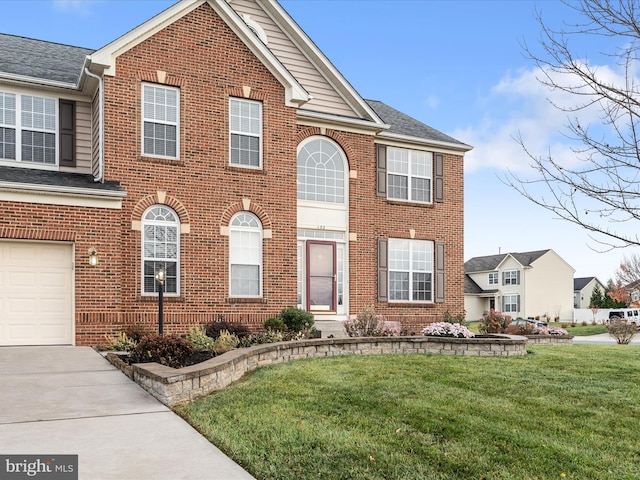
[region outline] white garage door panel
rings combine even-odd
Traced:
[[[73,343],[73,329],[72,286],[73,279],[72,256],[72,248],[71,244],[0,241],[0,345],[32,345],[69,344]]]

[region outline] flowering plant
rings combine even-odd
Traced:
[[[438,336],[443,337],[466,338],[471,338],[475,336],[468,328],[457,323],[439,322],[434,322],[425,327],[421,332],[424,336]]]
[[[344,327],[346,332],[349,337],[391,336],[399,336],[401,331],[401,326],[399,322],[392,322],[388,321],[381,315],[375,313],[373,307],[367,307],[356,316],[349,319],[343,322]]]
[[[568,332],[564,329],[557,327],[538,327],[539,333],[545,335],[568,335]]]

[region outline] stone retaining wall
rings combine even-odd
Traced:
[[[233,350],[199,364],[177,369],[154,363],[135,364],[131,366],[122,361],[117,354],[110,353],[106,355],[110,361],[162,403],[168,406],[190,401],[226,387],[237,381],[247,372],[262,366],[302,359],[348,355],[405,354],[431,354],[485,356],[523,356],[527,354],[526,350],[527,338],[520,336],[496,335],[489,337],[477,337],[468,339],[437,337],[388,337],[333,339],[315,339],[259,345],[253,347]]]
[[[573,341],[573,336],[569,335],[526,335],[527,343],[534,345],[572,345]]]

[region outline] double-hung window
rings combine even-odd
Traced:
[[[433,161],[431,152],[403,149],[404,148],[387,147],[387,180],[388,198],[393,199],[424,203],[432,203],[432,183]]]
[[[234,166],[253,168],[262,168],[262,105],[260,102],[235,98],[229,98],[229,107],[230,145],[230,164]]]
[[[433,301],[434,242],[425,240],[389,239],[388,243],[389,301],[426,302]]]
[[[174,211],[164,206],[156,205],[146,211],[142,220],[143,237],[142,241],[143,255],[143,294],[153,294],[158,292],[158,283],[155,278],[157,271],[161,266],[165,272],[164,292],[171,294],[179,294],[179,219]]]
[[[519,270],[507,270],[503,272],[503,285],[518,285],[520,282],[520,274]]]
[[[498,276],[498,272],[492,272],[488,274],[488,281],[489,285],[497,285],[499,282]]]
[[[152,84],[142,84],[143,149],[142,154],[147,156],[162,157],[177,159],[179,155],[179,88],[163,86]]]
[[[46,165],[57,165],[56,151],[57,129],[57,101],[51,98],[0,91],[0,159],[18,161]]]
[[[515,294],[509,295],[503,295],[503,312],[508,313],[515,313],[519,311],[519,295]]]
[[[230,297],[261,297],[262,291],[262,224],[254,214],[247,212],[240,212],[232,218],[229,227],[229,245],[230,251],[229,255],[230,267]]]

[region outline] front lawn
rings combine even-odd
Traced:
[[[571,479],[640,478],[640,349],[632,346],[575,345],[565,347],[533,346],[526,357],[501,358],[425,355],[341,357],[300,361],[259,369],[234,386],[188,405],[176,406],[176,411],[258,479],[540,479],[563,478]]]

